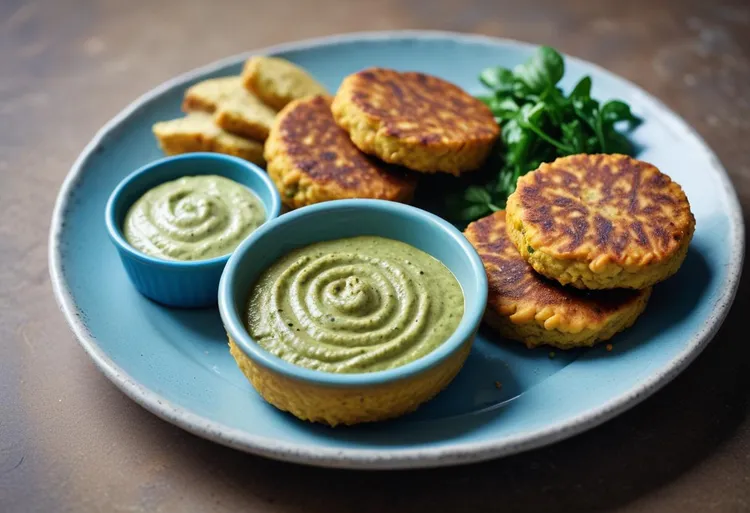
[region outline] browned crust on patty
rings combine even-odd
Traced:
[[[524,260],[507,235],[505,211],[498,211],[469,225],[464,234],[477,250],[483,262],[488,278],[488,308],[498,314],[506,317],[525,308],[533,307],[538,312],[549,306],[566,316],[569,323],[579,320],[587,326],[602,325],[610,315],[627,307],[650,291],[646,290],[639,291],[619,289],[592,292],[563,286],[536,273],[530,265]]]
[[[653,264],[667,260],[682,249],[686,239],[692,238],[695,222],[687,198],[681,187],[651,164],[623,155],[577,155],[560,158],[519,179],[518,187],[512,202],[521,208],[513,213],[522,220],[528,241],[533,248],[559,258],[584,258],[592,261],[603,255],[612,263],[642,265]]]
[[[491,112],[486,105],[450,82],[427,74],[415,72],[400,72],[384,69],[370,69],[355,74],[351,80],[351,101],[364,112],[381,120],[386,135],[407,139],[414,139],[425,145],[435,145],[451,140],[462,142],[473,139],[493,139],[497,136],[499,129]]]
[[[353,142],[363,151],[375,155],[388,162],[404,165],[417,171],[428,172],[442,171],[454,174],[478,168],[484,161],[499,133],[499,127],[487,106],[455,85],[443,79],[419,72],[403,72],[380,68],[370,68],[346,77],[338,91],[333,107],[334,116],[339,125],[349,132]]]
[[[330,110],[331,97],[317,96],[292,102],[279,113],[270,134],[266,149],[270,175],[282,192],[282,199],[294,208],[321,201],[343,198],[372,198],[399,201],[408,201],[412,198],[416,184],[416,177],[402,169],[388,165],[362,153],[353,145],[346,133],[335,123]],[[300,185],[304,189],[300,195]]]

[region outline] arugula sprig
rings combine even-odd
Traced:
[[[550,162],[561,156],[583,153],[614,153],[633,154],[633,148],[628,137],[616,129],[622,126],[631,132],[642,120],[631,112],[629,105],[619,100],[611,100],[602,104],[591,96],[592,80],[587,76],[583,77],[567,96],[558,85],[565,72],[564,58],[555,50],[544,45],[527,61],[512,70],[499,67],[488,68],[480,73],[479,80],[490,92],[478,98],[489,106],[501,128],[501,136],[487,164],[497,171],[497,175],[487,183],[469,185],[459,194],[448,199],[455,220],[470,221],[504,208],[508,196],[515,190],[517,179],[545,162]]]

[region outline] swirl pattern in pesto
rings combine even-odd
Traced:
[[[187,261],[215,258],[232,252],[240,242],[265,221],[265,210],[259,199],[246,187],[227,178],[215,175],[187,176],[160,185],[145,193],[128,211],[124,224],[124,236],[133,247],[146,254],[164,259]]]
[[[279,357],[299,366],[335,373],[371,372],[399,367],[430,353],[450,337],[463,317],[464,301],[462,289],[450,270],[431,256],[405,243],[379,237],[364,236],[317,243],[294,251],[275,263],[263,273],[251,290],[247,310],[247,330],[260,346]]]

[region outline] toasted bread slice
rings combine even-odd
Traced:
[[[183,111],[188,112],[201,111],[209,113],[214,113],[218,107],[219,103],[228,99],[239,91],[245,90],[242,84],[242,78],[238,76],[229,76],[201,81],[186,90],[182,106]]]
[[[253,140],[246,139],[223,130],[214,123],[212,115],[204,112],[193,112],[182,118],[156,123],[152,129],[162,150],[168,155],[196,152],[214,152],[237,156],[261,166],[266,165],[263,156],[263,143]]]
[[[276,112],[246,90],[242,89],[225,101],[220,103],[214,115],[214,122],[220,127],[229,132],[252,139],[260,141],[265,141],[276,116]]]
[[[194,85],[186,91],[182,109],[186,112],[201,111],[214,114],[214,121],[218,126],[231,133],[260,141],[265,141],[276,114],[274,110],[266,105],[254,95],[244,88],[241,77],[233,76],[206,80]]]
[[[324,86],[319,83],[304,70],[288,61],[280,58],[260,56],[253,56],[246,62],[242,74],[242,78],[245,88],[253,93],[265,104],[277,110],[281,109],[289,103],[294,100],[316,95],[324,95],[328,94]]]

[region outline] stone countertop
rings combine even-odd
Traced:
[[[137,96],[174,75],[225,56],[279,42],[349,31],[418,28],[473,32],[548,44],[608,68],[654,93],[698,130],[726,166],[740,195],[746,219],[750,208],[750,8],[748,0],[538,1],[487,0],[281,1],[262,4],[236,0],[163,0],[158,2],[105,0],[5,0],[0,3],[0,431],[0,512],[70,511],[152,512],[245,511],[289,512],[524,511],[750,512],[750,344],[741,324],[750,304],[747,274],[732,312],[715,341],[679,378],[639,406],[596,429],[553,446],[483,464],[436,470],[368,473],[308,468],[257,458],[204,441],[158,419],[129,400],[102,376],[74,339],[53,299],[47,270],[47,240],[52,208],[58,189],[77,154],[104,123]]]

